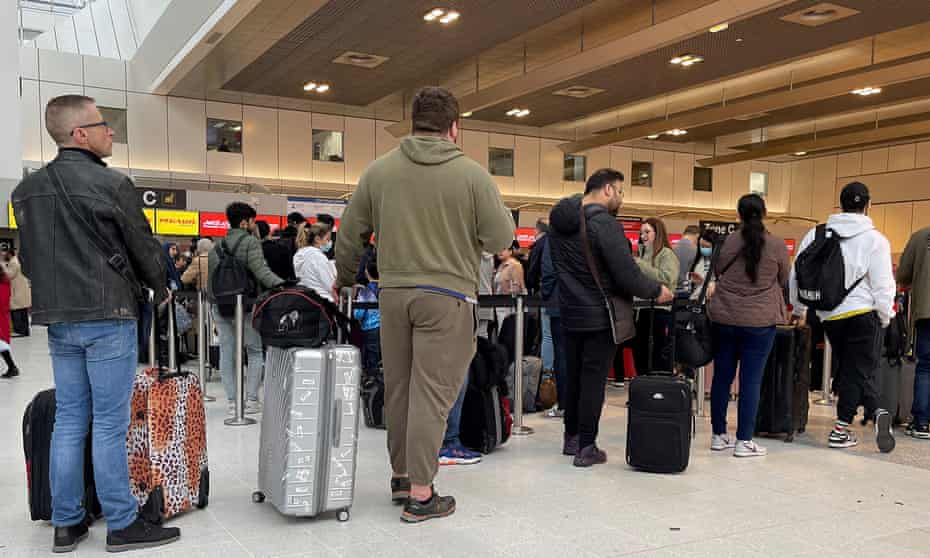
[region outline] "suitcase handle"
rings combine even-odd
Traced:
[[[333,438],[332,442],[333,448],[338,448],[341,446],[341,442],[343,411],[343,399],[336,399],[333,410],[334,414],[333,421]]]

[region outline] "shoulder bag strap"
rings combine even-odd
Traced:
[[[136,298],[141,300],[143,296],[142,290],[136,278],[125,257],[105,240],[96,229],[89,224],[82,214],[75,206],[71,198],[63,186],[59,176],[53,164],[48,164],[46,169],[58,196],[64,203],[88,236],[99,253],[104,256],[109,266],[128,282]]]
[[[588,267],[601,294],[605,299],[608,298],[601,282],[599,270],[592,252],[587,232],[586,217],[583,204],[580,211],[581,215],[580,226],[580,231],[583,250],[587,263]]]

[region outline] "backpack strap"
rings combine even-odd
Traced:
[[[218,251],[221,260],[225,258],[226,255],[232,256],[234,257],[236,251],[241,243],[248,235],[243,235],[234,243],[231,249],[227,246],[227,241],[226,243],[228,237],[223,239],[220,244],[221,250]]]

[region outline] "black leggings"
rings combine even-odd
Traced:
[[[565,331],[564,336],[567,365],[568,385],[565,408],[565,433],[570,436],[579,435],[579,447],[583,448],[595,444],[605,396],[606,379],[617,348],[610,330],[592,332],[581,332]]]

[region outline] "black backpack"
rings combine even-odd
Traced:
[[[247,236],[243,235],[231,248],[226,247],[226,238],[220,242],[215,250],[220,261],[210,277],[213,296],[216,302],[220,315],[227,318],[234,318],[236,300],[238,295],[243,295],[244,301],[244,311],[248,312],[253,302],[257,290],[255,279],[245,264],[235,257],[236,249]]]
[[[846,289],[845,263],[841,248],[841,242],[846,239],[822,224],[817,226],[814,241],[796,258],[795,267],[799,300],[809,308],[822,311],[831,311],[838,307],[846,298],[864,279],[865,275],[856,280],[850,287]]]
[[[317,348],[334,337],[339,329],[347,333],[351,320],[340,312],[335,304],[321,297],[310,288],[298,287],[280,287],[267,291],[256,300],[252,320],[253,327],[260,334],[265,345],[283,348],[300,347]]]

